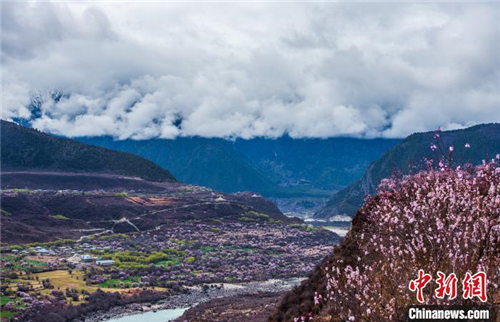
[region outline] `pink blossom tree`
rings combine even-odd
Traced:
[[[348,248],[349,256],[333,256],[323,268],[326,280],[326,286],[323,291],[315,294],[313,311],[321,313],[312,318],[304,316],[299,318],[322,320],[392,321],[401,319],[407,306],[419,304],[414,293],[408,287],[410,281],[416,279],[419,269],[435,277],[424,290],[424,304],[465,304],[480,303],[478,299],[464,299],[460,293],[462,280],[468,273],[485,272],[488,278],[487,295],[490,303],[500,303],[500,275],[498,270],[500,266],[500,174],[499,159],[475,167],[470,166],[451,168],[451,162],[442,162],[436,170],[429,162],[427,170],[398,179],[384,179],[380,185],[376,196],[368,198],[353,221],[353,227],[341,247]],[[439,271],[447,275],[454,273],[459,279],[459,295],[452,299],[447,297],[439,298],[434,295]]]

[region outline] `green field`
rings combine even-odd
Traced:
[[[2,305],[2,306],[10,302],[22,301],[20,300],[23,300],[19,297],[14,298],[16,299],[10,299],[9,297],[5,296],[1,296],[0,299],[0,305]],[[23,304],[19,305],[14,305],[14,307],[19,308],[23,308],[26,306]]]
[[[7,303],[12,301],[12,300],[8,298],[10,297],[5,296],[1,296],[0,299],[0,305],[2,305],[2,306],[6,304]]]
[[[17,312],[3,311],[0,312],[0,317],[3,318],[11,318],[16,316],[17,314]]]
[[[182,258],[170,258],[172,259],[157,262],[157,263],[154,264],[157,266],[169,266],[180,265],[182,262]]]
[[[2,254],[0,257],[3,260],[8,261],[12,265],[9,269],[16,271],[26,271],[30,268],[29,267],[28,265],[21,265],[20,261],[23,260],[25,263],[33,265],[34,269],[42,269],[47,267],[47,264],[45,262],[29,259],[25,257],[23,258],[19,256],[10,255],[6,255]]]
[[[99,284],[99,287],[104,288],[119,288],[119,284],[122,283],[129,286],[130,287],[133,282],[140,282],[140,278],[138,277],[131,277],[131,278],[123,280],[117,279],[110,279],[106,281],[103,283]]]

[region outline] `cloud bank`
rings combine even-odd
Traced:
[[[40,103],[36,118],[30,120],[35,128],[69,137],[110,135],[118,139],[174,138],[178,136],[231,137],[276,137],[287,134],[293,137],[325,137],[340,136],[371,137],[402,137],[414,132],[431,130],[439,126],[449,130],[487,122],[500,122],[500,5],[495,3],[113,3],[2,3],[2,38],[1,59],[3,70],[2,119],[31,119],[30,103],[36,98]],[[54,90],[64,94],[60,97],[51,95]]]

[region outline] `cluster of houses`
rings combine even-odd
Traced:
[[[29,247],[24,249],[11,249],[10,251],[13,255],[36,256],[42,256],[59,257],[59,259],[70,256],[74,258],[76,263],[93,264],[100,266],[114,266],[116,261],[108,259],[103,259],[100,257],[88,254],[90,252],[97,250],[102,250],[107,251],[112,250],[114,251],[123,249],[124,248],[114,249],[110,246],[94,246],[88,243],[79,244],[55,247],[53,248],[48,248],[40,246]],[[2,252],[9,252],[9,249],[2,249]]]
[[[37,247],[33,247],[27,248],[30,250],[29,251],[25,249],[21,250],[15,249],[14,248],[11,252],[14,254],[29,255],[27,254],[33,253],[39,256],[53,256],[57,254],[52,250],[39,246],[35,246]]]

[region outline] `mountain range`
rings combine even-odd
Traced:
[[[170,171],[176,178],[185,183],[203,185],[223,192],[254,191],[269,197],[318,197],[326,200],[336,191],[345,187],[360,177],[371,162],[377,159],[387,150],[397,143],[399,139],[360,139],[344,137],[321,139],[310,138],[306,139],[292,138],[286,135],[277,139],[269,138],[237,139],[233,140],[216,138],[188,137],[179,137],[172,140],[162,139],[136,140],[115,140],[111,137],[87,137],[75,138],[81,142],[141,156]],[[15,118],[15,122],[29,128],[32,122],[42,116],[42,106],[46,101],[57,102],[64,98],[68,98],[70,94],[54,90],[47,92],[36,92],[31,94],[29,108],[31,115],[29,119]]]
[[[252,193],[222,194],[204,187],[186,185],[180,182],[166,170],[139,156],[86,144],[69,139],[59,138],[6,121],[1,121],[1,177],[2,211],[0,215],[3,242],[31,242],[46,241],[63,238],[76,238],[88,233],[93,234],[139,231],[155,229],[161,225],[172,225],[182,222],[191,221],[241,222],[266,221],[283,224],[302,222],[296,219],[286,217],[272,202]]]
[[[330,218],[337,215],[344,215],[353,216],[362,204],[366,195],[373,195],[382,179],[397,174],[407,174],[412,168],[414,172],[424,167],[424,159],[433,160],[436,164],[443,153],[447,158],[449,147],[453,145],[452,164],[456,166],[469,162],[475,165],[492,158],[500,151],[500,124],[483,124],[464,129],[440,132],[439,140],[442,152],[438,149],[433,152],[430,147],[435,141],[434,132],[416,133],[409,136],[387,151],[378,159],[371,164],[361,178],[357,180],[347,187],[339,191],[330,199],[325,207],[314,216],[318,218]],[[465,148],[466,142],[470,147]]]
[[[257,138],[247,140],[241,139],[231,140],[195,137],[181,137],[174,140],[156,139],[138,141],[134,140],[114,140],[110,137],[77,138],[81,142],[136,154],[150,160],[172,172],[175,177],[186,183],[202,185],[224,192],[253,191],[269,197],[318,196],[328,198],[337,190],[358,179],[369,164],[399,141],[395,139],[369,139],[341,138],[319,139],[294,139],[286,136],[275,139]]]
[[[170,140],[162,139],[117,141],[110,137],[78,138],[79,142],[73,140],[58,138],[2,120],[2,172],[31,169],[118,174],[137,177],[150,181],[176,180],[170,171],[183,182],[205,186],[224,192],[253,191],[269,197],[320,197],[326,200],[331,196],[325,206],[314,215],[319,219],[326,219],[338,215],[352,216],[362,204],[365,196],[374,193],[381,180],[392,175],[409,173],[410,168],[416,172],[424,166],[424,158],[438,161],[440,153],[431,151],[430,146],[434,141],[434,132],[416,133],[403,140],[389,139],[367,139],[341,138],[319,139],[294,139],[287,136],[275,139],[257,138],[248,140],[240,139],[233,140],[193,137]],[[460,130],[442,132],[439,139],[444,150],[454,145],[453,161],[456,165],[468,162],[475,164],[494,156],[500,151],[500,124],[483,124]],[[471,148],[464,147],[467,142]]]

